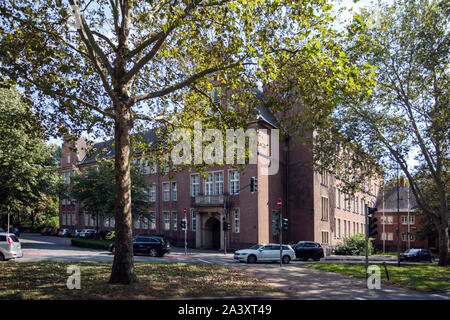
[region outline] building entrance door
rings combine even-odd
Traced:
[[[205,226],[205,248],[217,249],[218,251],[220,248],[220,222],[217,218],[211,217],[206,221]]]

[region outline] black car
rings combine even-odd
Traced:
[[[147,254],[153,257],[161,257],[165,254],[170,252],[170,246],[169,242],[162,237],[152,236],[136,236],[133,240],[133,250],[134,254]],[[114,253],[115,251],[115,246],[113,242],[109,247],[109,250]]]
[[[427,249],[413,249],[413,248],[408,250],[404,253],[400,255],[400,260],[403,261],[415,261],[413,262],[426,261],[432,262],[434,261],[434,257],[431,251]]]
[[[319,261],[323,256],[324,258],[324,251],[322,247],[319,243],[311,241],[299,241],[293,248],[295,252],[296,256],[297,259],[301,259],[305,261],[306,261],[311,258],[315,261]]]

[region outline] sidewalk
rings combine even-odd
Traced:
[[[332,256],[327,256],[322,259],[322,261],[365,261],[365,256],[352,256],[334,255],[330,255]],[[385,256],[369,256],[369,261],[376,262],[384,262],[384,261],[388,262],[397,261],[397,257]]]

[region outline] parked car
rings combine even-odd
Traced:
[[[9,233],[13,233],[15,235],[19,238],[20,237],[20,233],[19,229],[14,227],[10,227],[9,232]]]
[[[430,250],[426,249],[418,249],[412,248],[400,255],[400,260],[403,261],[415,261],[413,262],[425,261],[434,262],[434,258],[433,254]]]
[[[133,239],[133,254],[148,254],[153,257],[161,257],[165,254],[170,252],[170,245],[168,241],[163,237],[151,236],[135,236]],[[115,244],[111,243],[109,247],[109,251],[113,253],[115,252]]]
[[[53,236],[58,236],[59,230],[59,228],[51,228],[54,230],[51,230],[50,235]]]
[[[314,261],[318,261],[322,258],[324,257],[324,252],[323,248],[319,243],[311,241],[299,241],[293,248],[295,252],[296,258],[297,259],[301,259],[305,261],[309,260],[310,258],[314,260]]]
[[[238,250],[234,253],[234,258],[240,262],[255,263],[259,261],[280,261],[280,244],[257,244],[248,249]],[[282,245],[282,263],[287,265],[290,261],[295,259],[295,253],[291,246],[287,245]]]
[[[82,231],[82,229],[72,229],[71,232],[70,236],[76,238],[80,238],[80,235]]]
[[[100,230],[97,235],[97,238],[103,240],[105,240],[106,235],[110,232],[107,230]]]
[[[42,234],[40,235],[44,235],[42,236],[46,235],[47,231],[49,228],[47,227],[43,227],[45,228],[42,228],[40,233]]]
[[[95,237],[97,232],[95,231],[97,230],[91,229],[83,229],[80,233],[80,238],[87,238],[85,239],[93,238]]]
[[[114,240],[115,236],[115,231],[110,231],[110,233],[109,231],[105,237],[106,240]]]
[[[22,257],[23,255],[20,242],[18,238],[15,234],[9,233],[0,233],[0,261],[1,261],[18,258]]]
[[[63,228],[64,229],[59,229],[58,234],[58,236],[63,237],[69,237],[71,233],[71,229]]]

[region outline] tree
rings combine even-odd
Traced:
[[[15,87],[9,88],[0,88],[0,195],[0,207],[4,213],[8,210],[16,214],[16,223],[25,225],[29,216],[33,227],[36,215],[49,211],[55,212],[55,205],[57,201],[56,186],[58,178],[58,165],[53,158],[53,149],[45,144],[43,132],[29,102],[25,99]]]
[[[344,99],[334,106],[327,119],[327,126],[317,128],[315,139],[315,161],[322,163],[335,172],[346,172],[347,181],[351,188],[362,188],[356,176],[364,179],[373,174],[367,161],[379,163],[386,174],[392,174],[397,165],[406,177],[421,211],[433,220],[439,235],[439,265],[444,266],[449,264],[449,236],[448,180],[450,123],[449,104],[449,70],[448,61],[450,49],[449,26],[449,4],[445,1],[402,0],[390,5],[381,5],[373,11],[363,10],[348,28],[347,52],[350,60],[361,70],[374,74],[374,84],[368,83],[361,88],[362,95],[356,95],[351,99]],[[419,171],[424,171],[429,178],[426,185],[420,178]],[[338,151],[340,146],[346,146],[350,151],[344,155]],[[409,161],[413,156],[418,165],[412,166]],[[427,194],[427,189],[434,190],[431,199]]]
[[[291,46],[309,42],[308,34],[314,35],[327,25],[329,8],[324,0],[307,1],[209,0],[140,1],[134,0],[86,1],[67,0],[70,7],[62,1],[10,1],[0,0],[0,72],[10,80],[17,82],[33,98],[47,129],[62,134],[70,130],[74,136],[85,130],[91,133],[105,132],[109,135],[114,128],[115,166],[115,197],[116,249],[110,282],[127,284],[136,281],[132,256],[132,240],[130,182],[130,131],[139,127],[144,119],[163,129],[170,127],[171,116],[184,107],[187,93],[195,93],[197,102],[210,100],[209,93],[214,86],[225,85],[231,89],[239,89],[234,98],[239,101],[239,96],[249,94],[247,88],[255,87],[259,66],[272,64],[273,55],[288,52]],[[194,108],[198,114],[190,114],[184,125],[189,126],[189,119],[196,116],[212,123],[218,112],[231,125],[235,123],[244,124],[249,120],[242,117],[252,112],[242,112],[242,108],[228,108],[218,109],[211,103],[198,103],[209,108]],[[285,47],[288,51],[278,51],[279,47]],[[67,22],[72,21],[73,29]]]
[[[114,212],[114,191],[115,187],[114,172],[114,162],[109,159],[99,161],[98,166],[90,167],[84,172],[72,178],[73,186],[67,195],[72,197],[80,203],[82,209],[96,216],[97,228],[98,232],[98,217],[112,217]],[[148,212],[148,204],[147,200],[148,196],[144,179],[139,173],[138,169],[132,166],[131,173],[132,215],[136,218]]]

